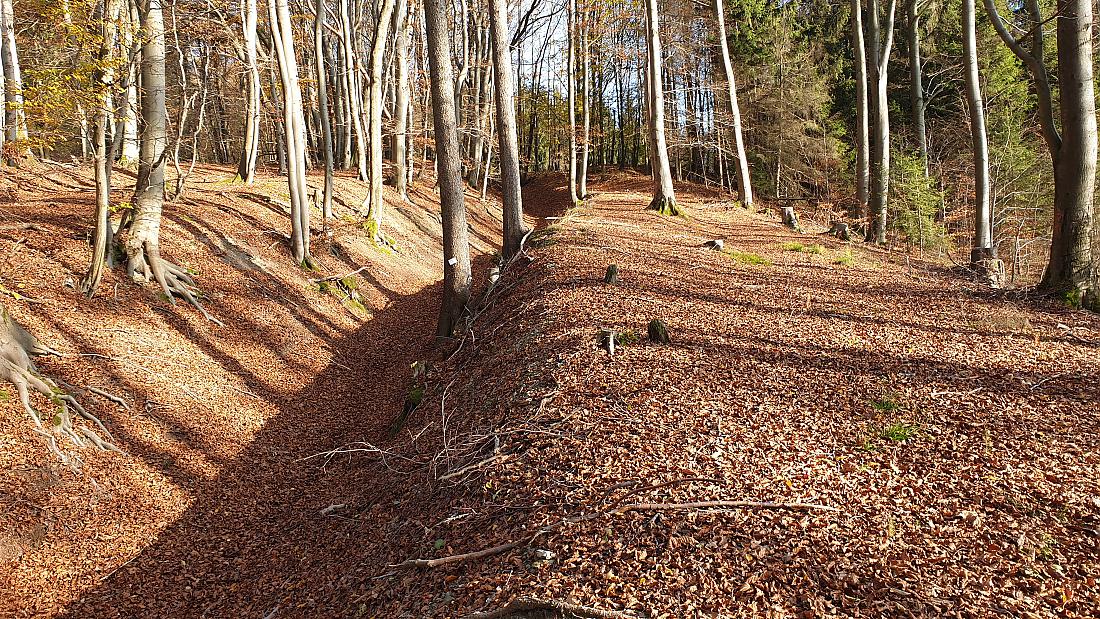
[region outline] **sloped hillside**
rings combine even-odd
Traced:
[[[0,616],[50,616],[130,565],[141,565],[140,557],[196,510],[210,508],[217,519],[269,518],[288,536],[293,524],[255,505],[259,501],[280,513],[326,501],[293,481],[294,461],[306,450],[358,439],[397,416],[412,381],[410,363],[435,353],[434,323],[438,310],[436,282],[441,276],[439,202],[428,181],[417,185],[409,205],[387,193],[389,216],[386,230],[397,250],[373,245],[354,211],[366,196],[361,183],[338,177],[338,219],[327,226],[314,216],[314,252],[323,268],[315,274],[296,267],[287,253],[286,180],[266,175],[252,188],[232,183],[232,169],[199,168],[182,200],[165,206],[162,254],[193,272],[208,310],[226,326],[216,326],[187,305],[169,306],[153,287],[134,285],[119,267],[108,274],[97,297],[89,300],[72,288],[86,270],[94,192],[88,171],[69,165],[42,162],[3,177],[0,231],[2,302],[20,323],[64,356],[41,360],[40,370],[65,384],[103,422],[124,454],[79,450],[83,465],[75,472],[52,459],[8,385],[0,415]],[[471,198],[469,211],[478,278],[484,278],[499,232],[499,204]],[[225,556],[250,556],[260,568],[275,569],[265,550],[226,540]],[[114,204],[128,201],[127,174],[116,171]],[[126,408],[88,391],[92,386],[119,397]],[[187,582],[189,571],[183,563],[173,566],[173,576]],[[255,493],[232,494],[236,482],[248,484]],[[39,410],[50,410],[45,398],[34,399]]]

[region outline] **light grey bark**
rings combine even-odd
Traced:
[[[324,38],[325,14],[324,0],[317,0],[314,28],[314,59],[316,71],[319,113],[322,136],[322,155],[324,163],[324,184],[322,200],[322,216],[326,221],[332,217],[334,161],[334,151],[328,101],[328,94],[327,71],[325,60]]]
[[[1054,121],[1054,102],[1043,52],[1044,38],[1040,8],[1037,0],[1025,0],[1024,7],[1029,22],[1030,50],[1012,35],[998,13],[993,0],[984,0],[985,8],[999,36],[1027,67],[1035,86],[1040,129],[1051,155],[1055,184],[1054,212],[1050,258],[1040,284],[1041,289],[1058,293],[1071,292],[1096,309],[1100,307],[1098,271],[1093,261],[1091,238],[1094,213],[1097,149],[1097,128],[1094,87],[1092,37],[1093,6],[1091,0],[1058,0],[1056,4],[1057,68],[1060,99],[1058,107],[1062,129],[1060,133]]]
[[[992,237],[992,216],[990,196],[989,158],[983,98],[981,93],[977,51],[975,11],[975,0],[962,0],[962,30],[964,55],[965,93],[967,105],[969,111],[973,161],[975,169],[975,224],[971,255],[971,264],[978,265],[984,260],[995,258]]]
[[[5,105],[5,122],[6,142],[25,141],[28,137],[25,112],[23,106],[23,96],[22,79],[15,33],[14,23],[13,0],[0,0],[0,53],[5,81],[4,93]]]
[[[339,0],[340,36],[344,61],[344,74],[345,86],[344,90],[348,103],[352,131],[354,135],[357,164],[359,179],[365,181],[369,180],[367,164],[367,141],[363,119],[363,101],[358,74],[358,64],[350,15],[349,0]]]
[[[855,163],[856,193],[860,217],[868,213],[870,177],[870,157],[868,77],[865,39],[862,18],[863,9],[861,0],[851,0],[851,24],[856,86],[856,159]]]
[[[427,48],[436,143],[436,157],[442,210],[444,275],[442,299],[436,334],[441,337],[449,337],[453,335],[470,299],[471,273],[469,242],[464,200],[464,183],[461,171],[461,157],[457,129],[457,118],[455,110],[454,81],[446,11],[450,4],[445,0],[425,0],[424,7]]]
[[[518,252],[525,232],[523,217],[522,190],[520,184],[520,166],[518,150],[518,138],[514,102],[514,90],[508,33],[507,0],[490,0],[489,5],[495,80],[495,89],[497,128],[499,139],[499,153],[503,202],[503,224],[502,255],[507,260]]]
[[[571,204],[575,205],[579,202],[578,190],[577,133],[576,110],[575,50],[576,24],[576,0],[569,0],[568,16],[567,45],[567,65],[566,72],[569,125],[569,179]]]
[[[288,186],[290,196],[292,253],[296,262],[306,268],[313,268],[313,263],[309,248],[310,237],[309,218],[310,206],[306,182],[306,141],[304,117],[297,62],[294,49],[292,25],[287,0],[268,0],[268,16],[282,89],[283,101],[283,130],[287,156]]]
[[[654,196],[649,208],[656,210],[662,214],[679,215],[680,211],[676,202],[665,136],[665,118],[662,68],[663,54],[659,32],[659,16],[657,0],[646,0],[646,15],[648,58],[647,65],[647,78],[649,94],[648,106],[650,123],[649,132],[651,137],[649,158],[653,167],[654,185]]]
[[[582,31],[582,47],[581,60],[583,64],[582,75],[583,84],[582,88],[583,104],[583,141],[579,169],[579,185],[578,194],[581,199],[587,199],[587,179],[590,154],[591,132],[591,108],[592,104],[591,87],[591,53],[590,46],[592,42],[589,35],[591,17],[586,9]]]
[[[237,176],[246,184],[253,184],[259,151],[260,124],[260,98],[262,86],[258,63],[258,38],[257,27],[258,15],[257,0],[244,0],[241,5],[241,14],[247,76],[247,95],[245,108],[244,133],[241,155],[238,164]]]
[[[918,4],[919,0],[907,0],[906,4],[907,14],[907,40],[910,70],[910,105],[915,137],[919,151],[925,176],[928,176],[928,151],[924,95],[920,46],[920,16]]]
[[[388,39],[388,31],[394,10],[395,0],[383,0],[375,31],[370,60],[370,113],[369,124],[370,128],[369,205],[367,218],[368,224],[374,231],[376,240],[382,240],[383,206],[383,143],[382,139],[383,93],[383,62],[386,43]]]
[[[100,48],[97,60],[99,68],[95,71],[93,85],[97,91],[97,105],[94,115],[94,153],[95,201],[95,224],[92,255],[87,273],[81,283],[81,290],[90,297],[95,294],[109,261],[113,239],[110,217],[110,198],[109,153],[107,143],[107,133],[110,86],[106,67],[110,66],[114,40],[114,21],[109,18],[117,7],[117,0],[102,0],[97,9],[100,13]]]
[[[409,201],[407,189],[410,159],[408,146],[411,107],[411,98],[409,68],[409,49],[412,44],[410,32],[411,17],[408,13],[408,0],[398,0],[395,20],[397,25],[396,34],[396,56],[395,131],[392,143],[392,155],[394,163],[394,185],[399,197],[404,201]]]
[[[731,112],[733,140],[737,155],[738,181],[741,203],[747,207],[754,203],[750,174],[742,132],[742,123],[736,88],[736,82],[729,51],[725,24],[723,0],[715,0],[715,8],[722,61],[728,89],[728,101]]]
[[[869,41],[869,77],[874,86],[871,97],[874,111],[872,119],[873,138],[872,143],[870,197],[870,213],[872,220],[868,230],[868,240],[880,244],[886,244],[886,219],[889,195],[890,171],[890,143],[889,104],[887,96],[888,65],[893,43],[896,0],[889,0],[884,15],[880,8],[880,0],[871,0],[869,10],[869,29],[867,35]]]

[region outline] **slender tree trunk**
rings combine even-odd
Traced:
[[[917,143],[925,176],[928,176],[928,151],[925,112],[924,92],[922,80],[922,72],[920,46],[920,17],[918,9],[918,0],[906,0],[907,14],[907,37],[910,71],[910,100],[912,120],[914,128],[915,138]]]
[[[260,98],[262,86],[258,63],[258,34],[257,29],[258,15],[257,0],[245,0],[242,4],[242,20],[247,78],[247,96],[245,108],[244,134],[241,154],[238,164],[237,176],[246,184],[253,184],[255,177],[255,173],[259,152],[260,122]]]
[[[870,157],[868,77],[868,71],[862,14],[863,10],[861,0],[851,0],[851,21],[852,39],[855,69],[856,95],[856,158],[855,164],[856,194],[860,218],[869,213]]]
[[[368,215],[368,226],[373,229],[376,242],[384,239],[381,231],[383,220],[383,164],[382,149],[383,83],[382,76],[385,47],[388,39],[388,29],[393,15],[395,0],[383,0],[375,32],[370,61],[370,158],[369,177],[370,193]]]
[[[394,185],[399,197],[404,201],[409,201],[407,189],[410,159],[407,146],[410,123],[411,101],[408,52],[411,45],[410,28],[411,17],[408,13],[408,0],[397,0],[396,58],[395,133],[393,138],[392,155],[395,164]]]
[[[581,60],[583,64],[582,75],[583,109],[584,113],[583,122],[583,138],[582,151],[580,156],[579,177],[579,187],[578,194],[581,199],[587,199],[587,181],[591,139],[591,108],[592,104],[591,89],[591,51],[588,47],[592,44],[589,34],[591,25],[589,12],[591,8],[586,6],[582,38],[582,56]]]
[[[325,13],[324,0],[317,0],[314,30],[314,49],[318,96],[319,113],[322,136],[322,145],[325,177],[322,204],[322,215],[326,221],[332,217],[334,161],[334,150],[329,112],[328,97],[327,71],[325,63],[324,42],[324,17]]]
[[[965,92],[967,105],[970,115],[973,161],[975,169],[975,225],[971,256],[971,263],[976,266],[995,257],[992,239],[992,217],[990,197],[989,159],[983,99],[980,87],[977,52],[975,10],[975,0],[962,0],[962,26],[965,78]]]
[[[886,242],[886,222],[889,194],[890,172],[890,146],[889,105],[887,95],[888,76],[887,72],[890,53],[892,48],[896,0],[889,0],[884,16],[880,10],[879,0],[870,0],[870,29],[867,36],[871,41],[870,77],[875,87],[872,96],[874,107],[873,125],[874,139],[872,144],[870,209],[872,218],[868,239],[880,245]]]
[[[268,0],[268,13],[283,95],[283,132],[287,155],[288,187],[290,196],[292,253],[296,262],[306,268],[313,268],[309,245],[310,237],[309,218],[310,206],[307,189],[305,169],[306,163],[306,141],[302,98],[299,84],[297,62],[294,49],[292,25],[287,0]]]
[[[737,161],[740,198],[743,205],[747,207],[754,203],[751,185],[751,179],[742,132],[741,114],[736,91],[736,83],[728,47],[724,15],[723,0],[715,0],[715,8],[717,19],[721,53],[728,89],[729,104],[732,116],[732,130],[737,157]]]
[[[665,136],[665,117],[662,69],[662,58],[663,54],[659,32],[659,17],[657,0],[646,0],[646,16],[648,51],[648,62],[647,79],[649,86],[649,110],[651,144],[650,159],[653,167],[654,185],[654,196],[649,207],[663,214],[677,215],[682,214],[676,202]]]
[[[526,232],[523,220],[523,211],[518,144],[512,77],[511,56],[508,33],[507,0],[490,0],[489,7],[492,38],[493,61],[495,70],[495,92],[497,125],[503,206],[503,225],[502,254],[505,259],[509,259],[519,251],[523,236]]]
[[[23,86],[15,33],[13,5],[13,0],[0,0],[0,57],[2,57],[3,72],[5,80],[4,93],[6,111],[5,116],[5,138],[7,142],[24,141],[28,138],[25,112],[23,106]],[[9,164],[16,164],[17,160],[9,158]]]
[[[94,170],[96,190],[95,227],[92,256],[87,273],[81,284],[82,291],[90,297],[95,294],[109,261],[113,237],[110,219],[110,197],[109,154],[107,144],[107,132],[110,85],[107,80],[107,67],[111,64],[114,36],[113,15],[117,6],[114,0],[102,0],[99,7],[102,21],[100,27],[101,42],[98,60],[98,68],[94,75],[94,86],[99,91],[94,123]]]
[[[575,64],[576,48],[575,38],[577,33],[576,22],[576,0],[569,0],[568,15],[567,67],[566,73],[569,125],[569,151],[568,155],[570,195],[571,204],[575,205],[579,202],[578,187],[576,98]]]
[[[438,337],[449,337],[453,335],[470,299],[471,271],[468,235],[464,199],[464,183],[461,171],[461,154],[458,137],[453,74],[446,10],[450,5],[442,0],[425,0],[424,8],[436,145],[436,156],[442,209],[444,274],[443,295],[437,329]]]
[[[352,122],[351,126],[354,136],[359,179],[365,181],[369,180],[367,164],[367,140],[363,122],[362,97],[360,86],[357,58],[350,15],[349,0],[339,0],[340,36],[343,50],[344,64],[345,93],[349,104],[349,114]]]

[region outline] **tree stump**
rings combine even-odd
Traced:
[[[652,319],[648,326],[648,337],[651,342],[662,344],[668,344],[670,340],[668,329],[666,324],[659,319]]]
[[[837,221],[833,223],[828,232],[831,235],[835,236],[840,239],[846,241],[851,241],[852,235],[850,227],[847,223]]]
[[[600,347],[608,351],[609,355],[613,356],[615,353],[616,342],[615,331],[611,329],[601,329],[598,338],[598,342]]]
[[[619,281],[618,272],[618,268],[616,264],[612,264],[607,267],[604,279],[605,284],[617,284]]]
[[[797,215],[793,206],[783,206],[781,209],[781,214],[784,225],[796,231],[801,232]]]

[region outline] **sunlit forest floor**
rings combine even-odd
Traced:
[[[461,340],[434,342],[439,247],[431,187],[418,186],[415,207],[391,208],[396,254],[374,247],[351,217],[335,225],[332,242],[316,244],[325,269],[338,276],[363,267],[359,307],[316,285],[285,257],[285,214],[262,195],[282,186],[272,177],[249,191],[226,182],[229,170],[205,170],[189,197],[166,210],[165,255],[193,269],[223,329],[114,275],[91,302],[63,286],[83,272],[91,198],[87,177],[67,169],[44,169],[38,178],[25,177],[4,209],[2,284],[41,303],[3,299],[18,320],[67,356],[41,368],[75,386],[97,385],[127,399],[130,412],[88,394],[81,396],[114,433],[125,454],[84,453],[79,474],[52,464],[19,407],[8,402],[0,419],[0,615],[94,617],[461,617],[499,610],[518,597],[572,604],[622,617],[1011,616],[1096,616],[1100,608],[1100,319],[1054,306],[1009,300],[941,266],[837,240],[808,225],[803,235],[783,227],[772,209],[751,213],[705,188],[679,188],[689,218],[668,218],[647,211],[649,178],[616,172],[598,180],[586,205],[570,210],[564,180],[545,176],[524,188],[535,231],[525,253],[485,287],[500,207],[470,198],[480,305]],[[403,419],[402,405],[419,387],[409,366],[430,362],[420,406]],[[653,318],[668,324],[669,344],[650,343],[646,329]],[[614,356],[597,343],[603,328],[620,336]],[[342,180],[350,204],[359,204],[354,182]],[[609,264],[618,265],[619,283],[603,283]],[[717,501],[764,503],[707,507]],[[703,244],[722,238],[723,252]]]

